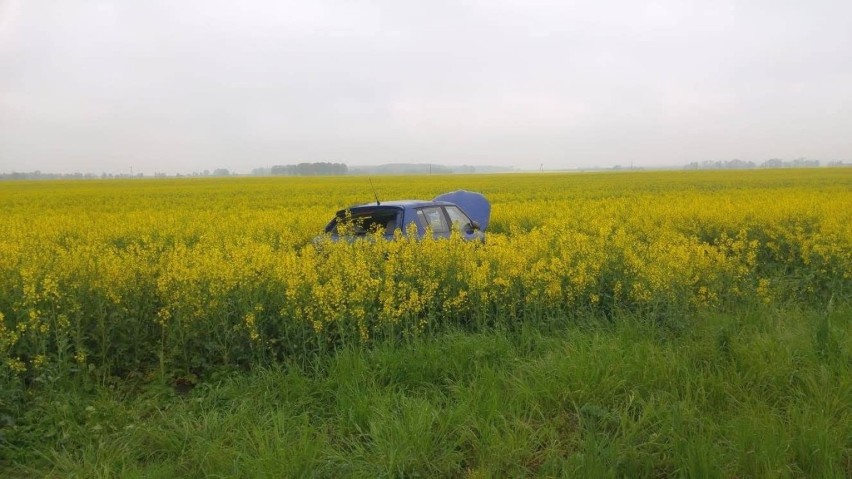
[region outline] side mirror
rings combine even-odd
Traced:
[[[467,224],[465,228],[465,232],[468,234],[472,234],[475,231],[477,231],[481,229],[481,228],[480,224],[476,221],[472,221],[472,222]]]

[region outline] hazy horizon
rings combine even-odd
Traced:
[[[185,173],[222,168],[241,173],[278,164],[333,161],[354,167],[390,163],[415,163],[557,169],[621,166],[656,167],[735,159],[759,163],[770,158],[852,161],[852,33],[852,3],[839,1],[599,2],[592,4],[529,1],[451,2],[286,2],[162,1],[0,0],[0,172],[23,171],[106,173]]]

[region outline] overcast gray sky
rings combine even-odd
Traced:
[[[680,165],[694,161],[739,159],[759,162],[772,157],[852,160],[852,2],[847,0],[775,1],[568,1],[492,0],[479,2],[413,1],[21,0],[0,0],[0,172],[40,170],[54,172],[188,172],[221,167],[244,173],[256,167],[311,161],[330,161],[358,165],[405,162],[559,168],[620,165]]]

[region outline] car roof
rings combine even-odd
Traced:
[[[376,202],[354,205],[348,209],[374,208],[388,207],[397,208],[404,208],[417,207],[430,206],[451,205],[452,203],[442,201],[420,200],[395,200],[391,201],[383,201],[379,203],[374,203]]]

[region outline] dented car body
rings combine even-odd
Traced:
[[[438,196],[432,200],[407,200],[378,202],[354,206],[339,211],[326,227],[325,231],[333,241],[343,239],[349,240],[376,235],[381,235],[390,240],[397,234],[405,235],[416,234],[417,238],[423,238],[429,230],[434,238],[449,237],[455,230],[464,240],[484,241],[486,228],[490,219],[490,204],[481,194],[464,191],[458,191]]]

